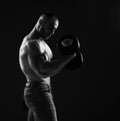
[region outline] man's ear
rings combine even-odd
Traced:
[[[45,16],[41,16],[38,20],[35,26],[36,30],[40,30],[41,28],[44,24],[44,18],[43,17]]]

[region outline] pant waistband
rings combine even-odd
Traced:
[[[51,92],[51,88],[50,85],[49,85],[45,83],[37,82],[38,81],[34,82],[36,81],[32,82],[27,82],[25,85],[24,93],[29,92],[35,89],[39,89],[41,91],[47,92]]]

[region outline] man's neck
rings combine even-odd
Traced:
[[[37,28],[33,28],[33,29],[28,36],[29,36],[30,39],[35,40],[33,39],[38,39],[43,38],[44,40],[44,38],[41,33],[37,30],[35,29]]]

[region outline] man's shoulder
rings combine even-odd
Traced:
[[[30,48],[34,46],[38,47],[37,46],[38,43],[37,40],[34,39],[34,40],[31,39],[27,36],[26,35],[23,39],[23,43],[26,43],[29,48]]]
[[[39,45],[40,42],[41,44],[43,39],[42,38],[36,39],[32,39],[28,36],[25,36],[23,40],[24,41],[25,41],[30,45]]]
[[[36,56],[36,54],[40,54],[41,53],[40,50],[41,52],[40,45],[40,40],[34,39],[34,40],[29,38],[29,37],[26,36],[24,39],[24,40],[27,44],[27,46],[31,53],[34,53]]]

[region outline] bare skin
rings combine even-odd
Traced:
[[[26,36],[23,40],[23,41],[20,48],[19,55],[19,60],[21,69],[25,76],[26,76],[28,82],[29,81],[40,80],[40,81],[44,80],[45,82],[46,78],[48,83],[50,79],[51,78],[47,77],[43,79],[42,76],[44,76],[39,73],[39,76],[38,73],[37,75],[33,67],[31,66],[29,56],[36,54],[33,52],[34,53],[30,52],[33,50],[30,50],[29,45],[31,43],[37,43],[37,40],[28,40],[28,39]],[[50,55],[48,53],[50,52],[45,52],[45,49],[42,53],[39,49],[38,51],[39,52],[35,55],[38,56],[41,58],[43,55],[41,54],[46,54],[43,56],[49,56],[50,59]],[[31,62],[34,63],[36,62]],[[37,46],[36,47],[37,49]],[[40,55],[37,55],[38,54]]]
[[[74,58],[74,55],[69,55],[71,56],[64,57],[60,59],[52,61],[51,60],[53,56],[52,52],[46,42],[41,39],[37,40],[35,39],[33,40],[26,36],[25,38],[24,38],[19,51],[19,60],[21,69],[27,79],[28,83],[30,81],[36,81],[47,82],[45,83],[50,84],[50,77],[51,77],[57,74],[70,60]]]

